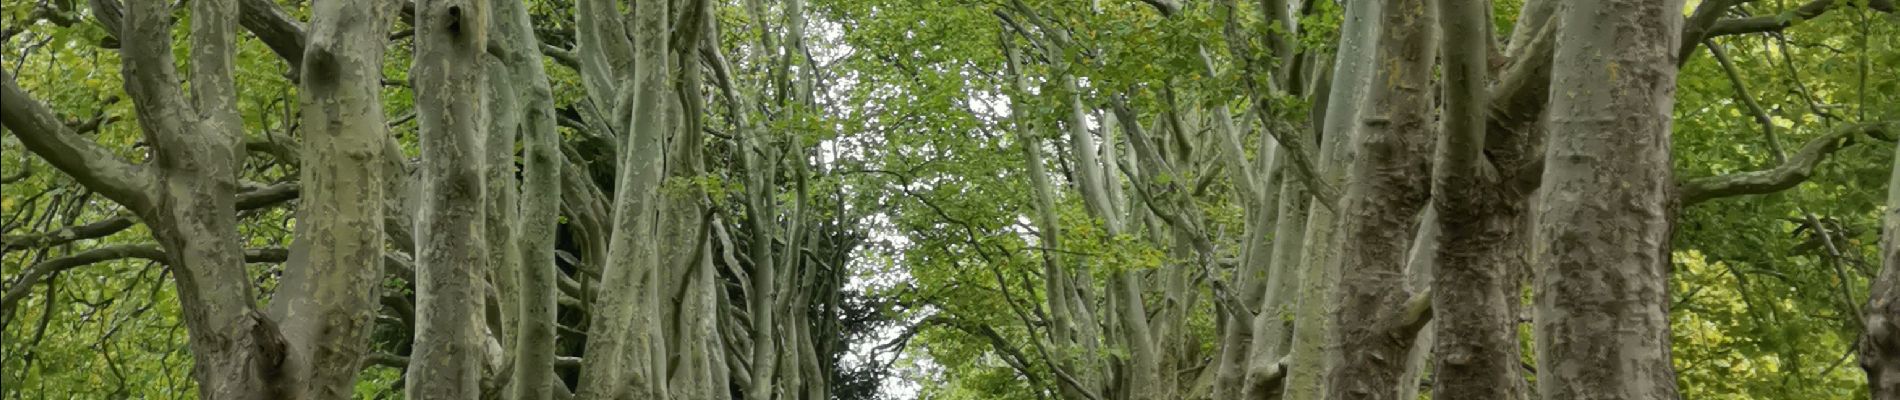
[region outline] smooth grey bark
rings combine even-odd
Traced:
[[[486,85],[482,93],[487,119],[485,125],[483,163],[485,201],[482,224],[485,243],[493,243],[485,248],[486,268],[482,273],[492,297],[487,300],[497,303],[485,305],[485,314],[493,315],[484,324],[489,335],[497,339],[505,351],[513,345],[511,332],[516,326],[515,310],[519,305],[519,287],[518,204],[519,188],[514,148],[521,129],[522,108],[517,99],[517,85],[504,62],[498,46],[488,46],[497,49],[483,58]],[[507,377],[485,376],[491,386],[503,384]],[[487,19],[492,26],[498,17],[491,13]],[[487,376],[502,371],[488,371]]]
[[[388,174],[384,171],[385,145],[388,135],[380,96],[383,59],[394,4],[361,0],[313,3],[309,46],[302,49],[300,97],[304,131],[300,168],[303,188],[293,262],[286,269],[273,302],[272,313],[282,324],[284,335],[293,348],[288,369],[299,378],[297,391],[311,399],[346,399],[352,397],[356,377],[370,344],[384,271],[384,194]]]
[[[662,215],[662,273],[668,283],[657,287],[666,288],[662,331],[672,366],[664,377],[669,396],[687,399],[709,399],[722,389],[711,386],[710,358],[713,353],[706,338],[713,337],[710,325],[715,308],[711,297],[719,288],[711,274],[710,217],[701,201],[707,195],[692,183],[703,175],[703,128],[699,117],[705,108],[700,67],[696,53],[716,44],[701,40],[711,21],[705,18],[710,2],[696,1],[682,4],[679,30],[672,49],[677,65],[675,106],[679,110],[667,153],[667,175],[670,182],[663,194]]]
[[[1270,166],[1265,179],[1257,182],[1253,167],[1247,162],[1240,134],[1235,126],[1231,112],[1224,103],[1212,106],[1220,149],[1220,161],[1240,194],[1246,219],[1241,265],[1236,271],[1236,280],[1240,287],[1240,300],[1248,309],[1231,311],[1219,317],[1225,319],[1212,393],[1215,398],[1231,398],[1241,395],[1245,375],[1246,359],[1258,334],[1252,322],[1266,305],[1262,303],[1268,292],[1275,239],[1270,234],[1277,221],[1282,163],[1276,155],[1280,150],[1275,141],[1263,139],[1262,161]],[[1216,71],[1205,49],[1199,50],[1204,72],[1212,76]]]
[[[1078,400],[1099,398],[1092,380],[1075,376],[1081,373],[1077,368],[1086,368],[1094,362],[1093,342],[1086,342],[1080,338],[1081,328],[1076,324],[1094,324],[1092,320],[1078,319],[1072,299],[1074,295],[1072,272],[1065,268],[1067,262],[1061,252],[1052,250],[1062,248],[1061,229],[1057,215],[1056,197],[1045,162],[1042,134],[1023,113],[1012,113],[1012,135],[1023,154],[1023,160],[1034,196],[1034,214],[1031,219],[1036,231],[1043,272],[1044,302],[1048,309],[1048,339],[1058,350],[1049,353],[1043,345],[1036,348],[1045,352],[1054,374],[1067,379],[1057,379],[1057,391],[1063,399]],[[1002,42],[1011,78],[1010,110],[1016,110],[1024,103],[1016,98],[1029,95],[1027,80],[1023,74],[1018,51],[1006,37]],[[1079,356],[1065,349],[1085,347]]]
[[[1334,294],[1339,277],[1335,260],[1339,254],[1337,228],[1339,206],[1321,194],[1313,201],[1302,240],[1302,255],[1300,259],[1300,288],[1284,394],[1289,400],[1306,400],[1322,398],[1324,376],[1335,350],[1326,347],[1326,338],[1332,318]],[[1357,157],[1349,142],[1357,132],[1362,109],[1371,89],[1375,49],[1372,45],[1380,29],[1381,2],[1376,0],[1360,0],[1347,3],[1345,19],[1340,28],[1341,40],[1322,124],[1318,162],[1321,188],[1343,186],[1348,163]],[[1271,371],[1278,361],[1255,358],[1249,371]]]
[[[1432,280],[1437,268],[1434,258],[1440,246],[1441,236],[1438,221],[1438,211],[1427,205],[1421,213],[1417,230],[1408,252],[1405,270],[1406,289],[1414,293],[1422,293],[1434,287]],[[1438,341],[1435,332],[1436,320],[1427,320],[1415,337],[1404,362],[1404,369],[1396,383],[1396,399],[1417,399],[1420,388],[1421,379],[1427,370],[1426,366],[1436,358],[1433,352]]]
[[[1433,28],[1435,13],[1427,8],[1424,0],[1394,0],[1385,4],[1377,47],[1376,72],[1362,128],[1349,142],[1357,151],[1350,168],[1339,210],[1340,255],[1335,262],[1341,280],[1335,298],[1339,308],[1332,315],[1328,346],[1339,346],[1340,361],[1327,367],[1325,399],[1394,399],[1415,335],[1424,321],[1413,297],[1424,294],[1407,291],[1404,271],[1421,210],[1430,198],[1430,151],[1434,138],[1431,71],[1437,54]]]
[[[1261,299],[1260,308],[1251,321],[1254,337],[1245,361],[1245,374],[1239,395],[1245,399],[1258,399],[1271,398],[1280,393],[1287,373],[1288,356],[1291,350],[1293,329],[1296,325],[1293,318],[1298,303],[1302,279],[1301,257],[1305,243],[1302,236],[1306,230],[1313,197],[1306,190],[1306,186],[1287,180],[1282,180],[1278,214],[1273,227],[1272,256],[1266,291]]]
[[[776,317],[777,289],[777,266],[770,242],[775,236],[776,201],[771,198],[768,176],[775,176],[776,165],[762,163],[757,155],[761,150],[752,146],[765,128],[749,118],[751,99],[738,90],[731,66],[720,52],[711,52],[710,59],[718,84],[738,133],[734,144],[742,154],[736,156],[745,172],[744,199],[741,204],[746,213],[745,225],[753,240],[746,244],[744,251],[753,262],[753,270],[741,278],[746,301],[745,308],[751,329],[747,331],[735,329],[733,334],[741,343],[729,353],[736,361],[727,364],[746,366],[727,377],[741,386],[743,398],[750,400],[769,400],[778,363],[776,345],[772,335]],[[715,232],[722,240],[722,247],[731,252],[735,245],[720,225],[715,224]],[[740,265],[735,255],[727,255],[728,265]],[[734,326],[745,326],[736,322]]]
[[[559,147],[560,135],[556,128],[552,93],[542,61],[542,54],[525,4],[517,0],[492,0],[493,38],[503,51],[499,57],[514,87],[521,114],[520,127],[524,163],[520,202],[517,281],[519,285],[518,298],[513,310],[515,322],[512,349],[512,399],[551,400],[556,385],[563,385],[555,375],[556,310],[559,299],[559,272],[555,263],[555,233],[561,209],[561,170],[564,163]]]
[[[1677,392],[1669,345],[1668,247],[1674,182],[1670,162],[1670,128],[1676,73],[1674,52],[1683,18],[1680,1],[1615,0],[1599,2],[1567,2],[1560,6],[1550,97],[1549,135],[1538,211],[1536,259],[1540,266],[1536,295],[1537,391],[1544,399],[1675,399]]]
[[[1293,285],[1272,286],[1286,279],[1275,274],[1285,274],[1284,270],[1274,268],[1274,248],[1282,242],[1288,242],[1293,240],[1280,240],[1274,234],[1279,218],[1281,200],[1278,196],[1287,183],[1278,179],[1269,179],[1265,186],[1277,193],[1271,200],[1261,198],[1257,207],[1275,209],[1250,212],[1241,260],[1242,264],[1236,272],[1241,294],[1240,302],[1250,309],[1228,311],[1228,315],[1217,316],[1226,320],[1221,339],[1219,359],[1213,367],[1217,368],[1212,395],[1216,398],[1233,398],[1241,395],[1246,372],[1247,359],[1253,348],[1263,346],[1255,342],[1262,337],[1261,328],[1253,322],[1264,314],[1277,314],[1277,303],[1270,302],[1269,293]],[[1269,172],[1269,176],[1279,176],[1282,160],[1273,160],[1276,170]],[[1228,118],[1230,113],[1216,112],[1216,118]],[[1235,174],[1234,179],[1248,179],[1245,175]],[[1237,166],[1251,169],[1242,162]],[[1229,151],[1239,148],[1230,144]],[[1285,297],[1270,297],[1277,301]]]
[[[1110,276],[1109,289],[1120,297],[1112,311],[1121,321],[1121,338],[1129,354],[1127,361],[1127,379],[1120,384],[1128,389],[1131,400],[1159,400],[1172,396],[1174,389],[1162,375],[1171,371],[1163,367],[1163,357],[1153,322],[1148,314],[1141,280],[1131,271],[1114,271]],[[1142,133],[1142,123],[1122,101],[1116,98],[1113,102],[1113,118],[1117,119],[1135,153],[1131,156],[1145,161],[1131,161],[1132,171],[1126,171],[1133,184],[1143,184],[1149,174],[1167,174],[1160,157],[1146,142],[1146,133]],[[1158,224],[1151,224],[1150,209],[1131,209],[1126,220],[1115,218],[1115,214],[1100,214],[1107,237],[1116,237],[1137,227],[1128,227],[1129,221],[1144,222],[1154,238],[1162,234]],[[1109,157],[1105,183],[1112,188],[1119,185],[1116,160]],[[1151,207],[1166,207],[1162,203],[1143,194],[1139,187],[1131,196]],[[1111,148],[1116,144],[1111,137],[1109,142],[1104,142],[1104,148]],[[1113,213],[1113,204],[1103,208]],[[1094,138],[1080,138],[1086,143]],[[1078,151],[1086,146],[1077,146]],[[1157,315],[1156,320],[1166,315]]]
[[[1883,235],[1880,250],[1883,262],[1882,270],[1870,285],[1869,298],[1862,314],[1865,324],[1858,346],[1861,367],[1866,372],[1871,399],[1882,400],[1900,399],[1900,147],[1896,147],[1893,173],[1889,183],[1889,196],[1882,222]]]
[[[418,222],[415,341],[406,378],[406,391],[409,398],[449,398],[472,399],[479,397],[485,336],[482,332],[483,275],[487,270],[486,245],[481,227],[484,209],[484,110],[481,100],[488,19],[486,0],[444,0],[417,4],[416,52],[412,75],[415,85],[422,164],[422,196]]]
[[[586,400],[615,398],[623,395],[646,399],[661,395],[666,388],[651,364],[655,341],[664,339],[654,336],[657,319],[652,291],[659,290],[659,282],[654,282],[660,259],[658,242],[650,239],[655,235],[660,201],[657,196],[664,171],[663,147],[667,129],[664,103],[671,100],[669,55],[666,43],[670,15],[667,1],[645,0],[636,2],[633,26],[634,79],[619,97],[630,104],[618,108],[628,110],[619,158],[618,182],[614,190],[613,213],[607,261],[593,309],[577,397]]]
[[[616,1],[608,0],[581,0],[577,2],[575,34],[578,47],[575,52],[580,62],[580,72],[589,100],[587,114],[606,122],[610,131],[615,134],[625,134],[624,117],[615,113],[620,108],[621,83],[629,80],[633,73],[633,48]]]

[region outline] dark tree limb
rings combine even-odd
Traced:
[[[1721,19],[1720,16],[1733,6],[1754,1],[1750,0],[1710,0],[1702,3],[1685,21],[1678,54],[1677,65],[1682,65],[1705,39],[1721,36],[1768,32],[1778,32],[1804,20],[1815,18],[1832,9],[1852,5],[1852,2],[1838,3],[1834,0],[1812,0],[1793,9],[1773,15],[1728,19]],[[1881,12],[1892,13],[1895,9],[1891,0],[1869,0],[1868,7]]]
[[[28,267],[14,282],[10,283],[0,300],[0,315],[6,314],[42,279],[52,274],[88,265],[104,262],[127,259],[144,259],[161,263],[168,262],[165,252],[155,243],[142,243],[101,247],[38,263]],[[249,263],[267,263],[282,262],[288,258],[288,250],[280,248],[246,249],[244,256],[245,261]]]
[[[240,0],[239,5],[240,11],[239,24],[253,34],[291,67],[293,76],[297,75],[296,71],[303,64],[302,60],[307,39],[302,25],[286,13],[273,0]]]
[[[0,238],[0,252],[9,252],[25,249],[50,247],[78,240],[100,238],[119,232],[136,225],[135,217],[127,215],[120,215],[106,220],[80,225],[65,227],[50,231],[10,237]]]
[[[1182,6],[1178,1],[1172,0],[1139,0],[1142,2],[1153,7],[1164,17],[1170,17],[1180,12]]]
[[[1707,37],[1766,32],[1778,32],[1802,21],[1814,18],[1832,9],[1852,5],[1831,0],[1813,0],[1794,9],[1771,15],[1734,19],[1725,19],[1717,21],[1708,29]],[[1878,11],[1890,13],[1894,11],[1891,2],[1869,2],[1870,8]]]
[[[9,73],[0,70],[0,122],[19,139],[26,148],[88,188],[114,201],[135,209],[150,207],[152,200],[149,194],[154,177],[143,167],[123,159],[111,151],[76,134],[60,121],[46,105],[32,98],[20,88]]]
[[[1773,193],[1791,188],[1805,181],[1819,164],[1833,153],[1849,144],[1854,137],[1864,135],[1885,136],[1895,129],[1893,122],[1853,124],[1836,127],[1830,132],[1806,143],[1799,151],[1788,158],[1787,162],[1769,169],[1689,179],[1678,182],[1681,203],[1686,206],[1705,201],[1726,197]]]

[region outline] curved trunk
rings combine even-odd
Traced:
[[[669,50],[666,45],[669,14],[667,1],[638,0],[633,24],[635,79],[619,96],[625,103],[618,109],[627,109],[624,140],[619,152],[619,176],[614,192],[613,213],[607,260],[590,323],[577,398],[585,400],[610,399],[624,394],[643,399],[661,395],[665,389],[651,363],[657,343],[655,324],[659,322],[653,293],[663,287],[655,278],[661,260],[657,241],[651,239],[655,235],[660,202],[657,195],[663,172],[662,148],[667,131],[665,102],[670,102]]]
[[[496,246],[514,246],[518,258],[514,279],[518,288],[510,311],[515,322],[512,326],[512,398],[520,400],[551,400],[556,385],[561,385],[554,370],[559,271],[555,261],[555,232],[560,214],[562,158],[559,147],[560,135],[556,128],[552,91],[542,64],[542,53],[524,3],[513,0],[491,0],[495,37],[503,50],[502,59],[519,105],[519,134],[523,149],[523,174],[518,220],[519,241]]]

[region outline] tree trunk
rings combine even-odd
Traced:
[[[1316,185],[1315,196],[1302,242],[1303,249],[1300,264],[1300,293],[1295,314],[1295,324],[1285,385],[1285,398],[1292,400],[1311,400],[1321,398],[1325,373],[1336,349],[1328,349],[1326,343],[1332,316],[1335,287],[1339,277],[1335,260],[1339,255],[1337,228],[1339,203],[1323,194],[1345,181],[1347,166],[1356,156],[1349,146],[1357,128],[1362,108],[1371,88],[1376,47],[1369,46],[1378,36],[1382,3],[1377,0],[1349,1],[1340,30],[1341,39],[1322,127],[1318,160],[1319,180],[1308,184]],[[1257,366],[1274,364],[1277,360],[1254,359],[1255,370],[1271,370]]]
[[[547,400],[552,398],[555,385],[561,385],[554,370],[559,271],[555,261],[555,233],[561,208],[560,174],[563,162],[559,147],[560,134],[556,129],[552,92],[542,61],[541,47],[532,29],[532,22],[523,2],[515,0],[492,0],[494,38],[504,50],[501,60],[515,89],[521,112],[520,134],[523,144],[524,176],[519,207],[519,244],[495,244],[499,246],[516,245],[519,258],[517,269],[518,297],[512,310],[515,321],[512,349],[512,398],[519,400]]]
[[[516,309],[519,305],[519,237],[516,230],[519,221],[517,172],[514,151],[524,110],[517,98],[521,82],[514,80],[504,57],[497,51],[483,57],[486,84],[482,95],[487,118],[485,124],[483,153],[485,202],[482,225],[485,243],[490,243],[485,253],[487,267],[481,273],[496,304],[485,305],[484,312],[495,316],[485,321],[484,329],[505,347],[512,347],[512,331],[516,325]],[[488,19],[492,26],[500,16],[491,15]],[[492,1],[472,0],[492,5]],[[491,385],[503,382],[487,382]]]
[[[1262,298],[1258,312],[1251,321],[1254,336],[1245,365],[1246,370],[1240,394],[1242,399],[1269,399],[1282,392],[1284,380],[1288,372],[1285,364],[1292,345],[1292,333],[1297,324],[1291,319],[1297,308],[1303,278],[1300,263],[1304,245],[1301,235],[1306,231],[1313,198],[1303,185],[1288,179],[1282,182],[1277,220],[1273,227],[1272,270],[1269,274],[1266,292]]]
[[[625,392],[636,398],[650,398],[664,391],[664,384],[649,364],[656,339],[653,327],[658,321],[651,292],[663,288],[652,279],[661,260],[655,235],[660,201],[657,195],[663,172],[663,144],[668,131],[665,115],[670,94],[669,52],[666,43],[670,15],[666,1],[644,0],[636,2],[633,28],[635,68],[633,83],[618,97],[632,104],[618,108],[632,110],[626,117],[624,141],[619,152],[619,178],[614,190],[613,221],[606,266],[592,314],[577,399],[592,400],[615,398]]]
[[[125,80],[147,140],[152,144],[157,183],[149,194],[116,197],[144,219],[166,252],[167,262],[175,273],[184,321],[188,329],[200,395],[207,399],[240,399],[293,396],[285,382],[286,343],[274,323],[255,309],[255,291],[243,263],[234,207],[243,127],[233,81],[236,9],[235,1],[206,0],[191,3],[189,99],[179,85],[170,40],[171,9],[161,2],[133,2],[126,11],[122,36]]]
[[[383,279],[385,167],[387,134],[380,94],[383,59],[393,7],[378,1],[338,1],[313,4],[309,45],[304,51],[300,93],[304,131],[301,172],[303,189],[294,254],[275,295],[272,310],[293,350],[289,369],[301,379],[299,391],[308,399],[350,399],[362,360],[369,349]]]
[[[1681,1],[1612,0],[1601,2],[1569,2],[1561,4],[1550,96],[1550,127],[1539,210],[1537,262],[1541,264],[1536,303],[1538,392],[1544,399],[1672,399],[1678,396],[1670,354],[1668,275],[1670,222],[1673,183],[1670,156],[1670,129],[1676,71],[1674,57],[1682,16]]]
[[[1486,152],[1486,125],[1490,95],[1486,92],[1489,36],[1486,2],[1467,0],[1439,0],[1440,26],[1444,34],[1443,136],[1437,148],[1433,205],[1442,234],[1435,256],[1437,267],[1432,277],[1436,362],[1433,369],[1433,398],[1519,399],[1520,385],[1516,304],[1522,300],[1518,278],[1521,220],[1525,197],[1504,175],[1516,167],[1521,151]],[[1537,17],[1529,11],[1525,18]],[[1535,25],[1519,24],[1526,29]]]
[[[1887,206],[1883,216],[1883,238],[1880,251],[1883,258],[1883,269],[1870,285],[1869,298],[1863,314],[1866,329],[1859,342],[1860,363],[1866,374],[1872,399],[1883,400],[1900,399],[1900,147],[1897,146]]]
[[[408,398],[478,398],[484,350],[482,320],[487,249],[481,226],[485,203],[483,168],[485,110],[480,102],[484,79],[483,64],[487,39],[486,1],[459,0],[418,3],[415,63],[413,67],[422,157],[422,199],[418,225],[417,316],[414,345],[406,378]]]
[[[1329,335],[1341,348],[1340,362],[1328,367],[1326,399],[1391,399],[1397,396],[1396,389],[1422,319],[1408,305],[1415,294],[1406,289],[1404,270],[1420,212],[1429,197],[1430,149],[1434,140],[1431,72],[1435,59],[1436,42],[1433,38],[1434,12],[1427,9],[1423,0],[1393,0],[1384,9],[1376,65],[1382,65],[1375,77],[1364,126],[1350,141],[1357,150],[1340,203],[1340,257],[1334,270],[1339,271],[1338,311],[1329,317],[1335,320]]]

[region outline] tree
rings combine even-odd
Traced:
[[[1668,244],[1674,203],[1668,146],[1676,73],[1670,54],[1681,22],[1678,3],[1629,1],[1560,6],[1551,84],[1549,133],[1537,230],[1539,268],[1536,321],[1539,368],[1538,392],[1545,400],[1601,397],[1672,398],[1678,390],[1670,360],[1668,315]],[[1602,334],[1607,327],[1615,327],[1616,335]],[[1622,49],[1603,53],[1602,48]]]
[[[1900,181],[1889,182],[1889,200],[1883,219],[1883,241],[1881,245],[1883,266],[1879,275],[1871,284],[1864,314],[1867,327],[1858,344],[1861,367],[1866,371],[1869,391],[1873,398],[1890,398],[1900,393],[1900,367],[1896,367],[1896,354],[1900,352],[1900,333],[1895,315],[1900,315],[1900,298],[1900,266],[1900,234],[1900,202]],[[1894,179],[1900,179],[1900,157],[1896,157]]]
[[[0,235],[0,397],[145,398],[655,398],[799,400],[899,397],[1093,400],[1411,398],[1428,387],[1436,398],[1633,397],[1853,398],[1885,395],[1892,267],[1880,235],[1892,176],[1893,107],[1891,1],[1701,2],[1679,19],[1666,2],[1571,4],[1555,1],[1012,1],[972,4],[866,0],[333,2],[203,1],[174,4],[41,0],[0,14]],[[1852,350],[1867,373],[1844,367]]]

